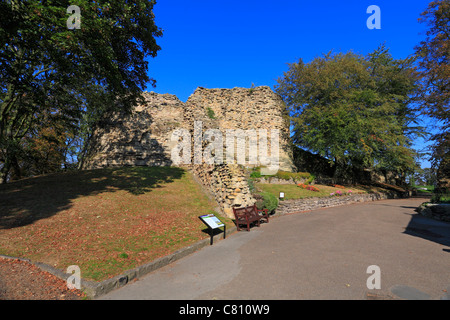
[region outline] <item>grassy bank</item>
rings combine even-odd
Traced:
[[[316,197],[328,197],[333,195],[344,194],[364,193],[371,192],[386,192],[382,188],[363,186],[342,186],[336,187],[324,185],[313,185],[319,191],[314,191],[305,189],[298,186],[294,184],[272,184],[256,183],[255,185],[257,189],[263,192],[267,192],[273,194],[278,198],[280,192],[284,192],[286,200],[291,199],[298,199]]]
[[[83,278],[99,281],[119,274],[124,270],[132,268],[173,252],[208,236],[202,231],[206,228],[197,216],[213,212],[214,204],[203,192],[190,173],[180,168],[170,167],[136,167],[134,168],[115,168],[55,174],[28,179],[0,186],[0,254],[22,257],[50,264],[64,271],[70,265],[79,265]],[[223,221],[230,225],[232,221],[220,217]]]

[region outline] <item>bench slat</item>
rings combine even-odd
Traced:
[[[239,232],[240,230],[239,224],[243,224],[247,226],[247,231],[250,231],[250,224],[254,222],[258,222],[257,223],[258,228],[262,219],[264,219],[268,224],[269,220],[268,209],[257,209],[256,204],[255,205],[246,207],[236,208],[233,207],[233,211],[235,218],[235,223]]]

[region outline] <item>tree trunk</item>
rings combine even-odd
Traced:
[[[5,162],[3,167],[0,172],[1,174],[1,182],[2,184],[6,184],[7,183],[7,179],[10,169],[10,163],[7,158],[6,160],[5,158]]]
[[[22,177],[22,171],[19,164],[16,156],[14,155],[11,160],[11,166],[12,170],[11,181],[18,180],[20,180]]]

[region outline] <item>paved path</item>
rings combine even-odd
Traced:
[[[320,299],[450,299],[450,223],[440,222],[419,216],[414,210],[425,199],[400,199],[381,201],[330,208],[284,216],[273,219],[267,224],[252,228],[250,232],[240,231],[197,252],[106,295],[100,299]],[[380,268],[381,289],[367,289],[367,280],[372,274],[367,273],[367,268],[373,264]]]

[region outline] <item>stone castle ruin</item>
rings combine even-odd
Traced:
[[[192,145],[189,163],[180,165],[189,169],[215,199],[222,214],[233,217],[232,206],[240,206],[253,205],[256,200],[251,196],[242,163],[226,161],[210,164],[196,161],[196,152],[204,152],[209,142],[202,140],[200,146],[195,144],[196,135],[207,133],[207,130],[216,129],[223,133],[223,145],[227,130],[254,130],[265,129],[269,134],[273,130],[278,130],[278,143],[279,147],[277,168],[284,171],[294,171],[292,148],[290,137],[289,122],[282,99],[267,86],[253,88],[213,89],[197,88],[184,104],[175,95],[144,92],[145,103],[136,107],[130,115],[119,113],[103,120],[94,132],[83,169],[90,169],[114,166],[164,166],[179,165],[173,162],[172,151],[179,141],[173,140],[173,132],[182,130],[192,138]],[[260,166],[259,158],[257,163],[248,164],[243,166]],[[271,140],[269,136],[267,149],[271,152]],[[249,150],[245,150],[245,158],[249,161]],[[238,142],[235,147],[239,148]]]

